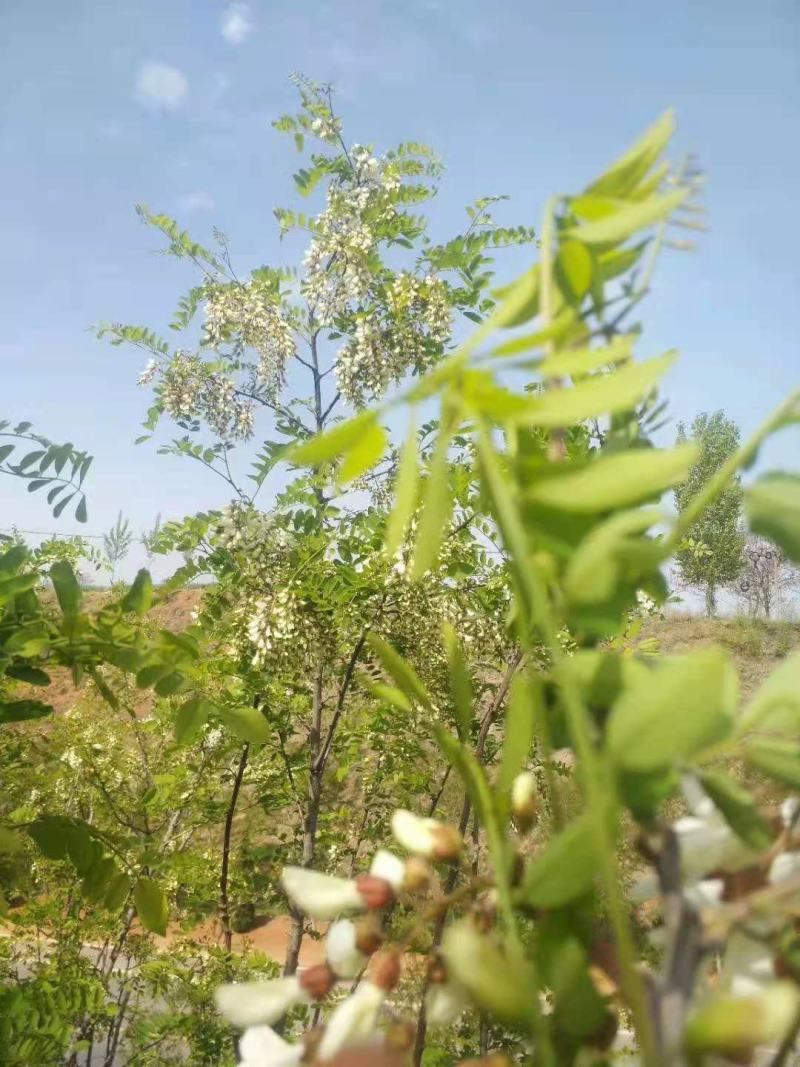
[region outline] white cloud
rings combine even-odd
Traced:
[[[135,95],[144,106],[156,111],[176,111],[188,93],[189,85],[184,74],[176,68],[166,64],[155,62],[145,62],[139,70],[136,81]]]
[[[186,194],[179,199],[179,206],[183,211],[195,213],[200,212],[205,212],[213,210],[215,206],[215,202],[213,198],[207,191],[201,190],[197,190]]]
[[[249,16],[249,4],[241,2],[233,2],[224,11],[220,26],[222,35],[231,45],[241,45],[253,31],[254,26]]]

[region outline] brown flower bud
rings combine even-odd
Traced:
[[[432,984],[444,984],[447,979],[447,973],[443,961],[437,956],[431,956],[428,962],[427,973],[428,981]]]
[[[417,856],[412,856],[406,861],[404,886],[409,891],[415,891],[427,887],[431,880],[433,873],[429,864],[424,858]]]
[[[384,907],[390,904],[394,898],[394,892],[389,882],[382,878],[367,874],[361,874],[355,879],[356,887],[367,908],[372,910]]]
[[[370,913],[355,922],[355,947],[366,956],[371,956],[383,943],[385,936],[379,919],[374,913]]]
[[[462,846],[462,839],[457,829],[451,825],[442,824],[430,832],[433,842],[432,858],[438,861],[454,861],[459,857]]]
[[[388,1028],[386,1032],[385,1041],[387,1048],[398,1051],[409,1051],[413,1046],[416,1034],[416,1029],[414,1025],[408,1021],[401,1020],[392,1023]]]
[[[336,983],[336,976],[328,963],[320,963],[306,969],[299,974],[298,978],[301,988],[314,1000],[321,1000],[325,998]]]
[[[370,962],[369,976],[374,985],[387,992],[391,991],[398,983],[401,971],[400,955],[396,950],[388,949],[375,954]]]

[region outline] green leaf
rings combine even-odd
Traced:
[[[142,925],[148,930],[162,936],[166,935],[168,915],[168,904],[166,896],[160,885],[154,880],[148,877],[142,877],[137,881],[134,891],[134,903]]]
[[[744,710],[737,724],[737,735],[741,736],[753,730],[766,730],[774,732],[794,734],[800,731],[800,653],[796,653],[783,661],[762,684]]]
[[[667,353],[663,356],[640,363],[628,365],[614,372],[600,375],[568,388],[550,390],[531,400],[527,408],[515,421],[546,428],[569,427],[603,414],[611,414],[632,409],[647,394],[651,391],[676,358],[675,353]]]
[[[453,496],[450,490],[448,453],[451,437],[449,426],[443,422],[440,427],[424,487],[417,535],[415,543],[411,576],[413,581],[419,581],[436,562],[453,506]]]
[[[8,639],[3,646],[4,652],[28,658],[37,655],[46,649],[50,643],[49,635],[41,623],[34,623],[17,629]]]
[[[264,743],[270,738],[270,728],[268,720],[257,708],[250,706],[243,706],[232,709],[219,709],[219,718],[242,740],[249,743],[260,744]]]
[[[75,511],[75,517],[78,522],[85,523],[88,517],[86,499],[83,495]]]
[[[591,252],[580,240],[568,239],[559,246],[556,259],[556,276],[567,296],[579,303],[588,291],[592,280],[593,266]]]
[[[667,769],[674,761],[689,758],[726,737],[730,732],[738,696],[738,678],[729,657],[719,648],[703,648],[689,654],[659,663],[646,678],[642,678],[623,693],[611,712],[606,731],[606,742],[611,757],[618,766],[627,770],[643,772]]]
[[[174,725],[174,731],[176,742],[180,745],[186,745],[195,740],[211,712],[211,705],[206,701],[199,698],[192,698],[183,704],[177,712]]]
[[[582,375],[626,361],[631,357],[636,338],[634,334],[626,334],[615,338],[606,345],[598,347],[588,347],[558,351],[537,363],[534,368],[538,374],[545,378],[562,378]]]
[[[755,800],[748,791],[723,774],[715,771],[697,771],[696,774],[705,792],[721,813],[731,828],[744,843],[756,851],[764,850],[772,844],[774,834],[769,823],[760,810]]]
[[[540,266],[536,264],[511,284],[495,291],[494,296],[501,302],[493,313],[492,324],[499,328],[512,328],[520,325],[535,317],[539,311],[540,289]]]
[[[368,643],[380,660],[383,667],[394,680],[402,692],[414,703],[419,703],[429,710],[433,710],[432,702],[423,683],[411,665],[390,645],[375,634],[371,632],[367,638]]]
[[[28,833],[46,858],[56,860],[65,859],[67,855],[67,845],[69,832],[73,825],[70,819],[59,816],[45,815],[32,822],[27,828]]]
[[[317,435],[289,450],[284,457],[288,460],[302,466],[317,466],[334,460],[343,455],[356,445],[367,429],[375,423],[377,417],[375,413],[365,411],[354,417],[333,427],[325,432]]]
[[[512,684],[505,724],[505,731],[497,780],[497,788],[501,791],[508,790],[517,774],[523,769],[529,757],[534,738],[536,718],[539,708],[541,698],[540,685],[536,677],[526,672],[515,677]]]
[[[375,422],[364,428],[357,441],[346,453],[338,474],[339,483],[345,484],[358,477],[377,463],[385,453],[388,443],[388,434],[384,427]]]
[[[155,683],[153,687],[156,694],[163,697],[171,696],[180,691],[186,685],[186,676],[179,671],[173,671],[161,677]]]
[[[537,503],[569,512],[605,512],[637,504],[660,494],[668,488],[683,481],[698,455],[698,447],[693,444],[685,444],[670,450],[640,449],[607,455],[601,453],[598,458],[574,471],[568,471],[560,476],[541,479],[528,490],[527,497]]]
[[[120,871],[111,877],[103,901],[103,907],[109,910],[115,911],[123,905],[127,898],[130,891],[130,879],[126,874]]]
[[[29,552],[26,546],[22,545],[14,545],[0,555],[0,575],[5,574],[9,574],[19,569],[29,556]]]
[[[117,866],[113,858],[109,856],[102,856],[92,866],[84,877],[81,888],[83,894],[90,902],[97,902],[105,895],[109,888],[112,878],[119,873]]]
[[[412,703],[402,691],[394,687],[374,682],[365,674],[361,679],[362,684],[375,696],[380,700],[385,702],[403,712],[410,712],[412,709]]]
[[[10,723],[40,718],[51,714],[53,710],[51,706],[35,700],[21,700],[19,701],[0,701],[0,725]]]
[[[548,841],[527,867],[519,894],[522,902],[534,909],[560,907],[582,897],[591,889],[597,869],[596,840],[596,829],[594,818],[586,811]]]
[[[463,654],[456,630],[448,623],[444,624],[444,639],[447,652],[450,696],[452,700],[459,737],[462,741],[470,737],[474,716],[473,704],[474,696],[472,681]]]
[[[151,576],[146,569],[140,569],[137,574],[130,588],[122,599],[121,605],[123,612],[133,612],[139,616],[144,616],[152,603],[153,587]]]
[[[385,552],[390,557],[394,556],[403,541],[409,523],[417,502],[417,491],[419,478],[418,467],[418,446],[416,424],[412,419],[399,461],[397,476],[393,487],[394,503],[387,527],[385,539]]]
[[[35,573],[13,575],[7,578],[0,578],[0,604],[1,604],[35,587],[38,581],[38,575]]]
[[[64,615],[74,614],[79,610],[82,599],[82,595],[79,583],[72,568],[67,562],[62,560],[54,563],[50,569],[50,575],[61,610]]]
[[[800,745],[780,738],[764,738],[752,740],[745,750],[745,758],[748,764],[759,772],[796,790],[800,790]]]
[[[675,126],[674,112],[670,109],[663,113],[656,122],[647,129],[643,135],[594,182],[588,187],[587,192],[592,195],[623,196],[630,194],[645,177],[652,166],[658,160],[674,132]]]
[[[570,236],[587,244],[604,244],[624,241],[638,231],[650,226],[666,218],[676,210],[690,195],[690,190],[681,188],[663,195],[654,195],[642,201],[632,203],[611,214],[595,220],[579,224],[569,231]]]
[[[664,517],[659,510],[652,508],[619,513],[596,525],[579,544],[568,561],[564,576],[564,589],[572,604],[590,604],[599,603],[613,596],[619,584],[620,576],[627,563],[626,555],[633,546],[641,557],[642,540],[640,536]],[[658,565],[660,553],[656,542],[652,541],[644,545],[652,548],[652,558],[647,561],[652,569]]]
[[[745,509],[748,521],[752,530],[777,544],[791,561],[800,562],[800,476],[778,473],[764,475],[745,491]]]
[[[30,664],[18,663],[7,667],[5,672],[7,676],[26,683],[39,686],[45,686],[49,685],[51,680],[47,672]]]

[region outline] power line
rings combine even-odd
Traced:
[[[104,535],[94,535],[86,533],[82,531],[74,533],[65,533],[62,531],[47,531],[23,529],[16,527],[12,528],[0,528],[0,532],[7,533],[17,533],[53,537],[57,539],[62,539],[76,537],[81,538],[102,540]]]

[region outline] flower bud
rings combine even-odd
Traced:
[[[299,983],[301,988],[311,1000],[318,1001],[324,999],[335,985],[337,977],[328,962],[317,964],[303,970],[299,975]]]
[[[371,910],[388,906],[394,899],[394,892],[391,885],[384,879],[368,874],[361,874],[355,880],[355,885],[364,907]]]
[[[385,1037],[387,1048],[398,1051],[407,1052],[413,1047],[416,1035],[416,1029],[414,1025],[407,1021],[400,1020],[392,1023],[387,1029]]]
[[[439,861],[448,861],[456,859],[460,853],[462,845],[462,839],[456,828],[433,819],[421,817],[402,809],[397,809],[392,816],[392,832],[399,843],[410,852],[422,857]]]
[[[398,983],[401,971],[401,965],[399,953],[392,949],[387,949],[374,955],[370,964],[370,981],[385,992],[390,992]]]
[[[433,875],[433,871],[428,863],[424,858],[417,856],[412,856],[406,861],[405,868],[405,874],[404,887],[411,892],[425,888],[430,884]]]
[[[383,942],[385,935],[381,924],[377,916],[373,914],[367,914],[355,924],[356,936],[355,944],[358,950],[366,956],[370,956],[378,950]]]
[[[538,795],[536,777],[530,772],[525,772],[516,776],[511,787],[511,810],[515,820],[521,829],[526,830],[532,826],[536,819],[538,812]]]

